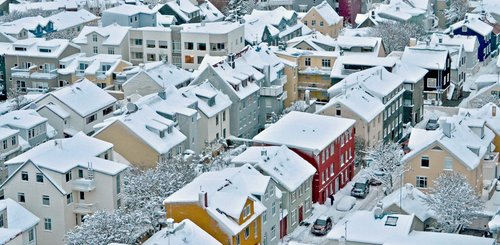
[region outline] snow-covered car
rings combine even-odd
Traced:
[[[338,201],[336,206],[336,210],[344,212],[348,211],[352,209],[356,203],[356,198],[351,196],[344,196]]]
[[[439,119],[429,119],[426,125],[426,130],[435,130],[439,127],[438,120]]]
[[[369,192],[370,185],[368,184],[370,183],[369,179],[362,177],[357,180],[356,180],[352,189],[351,190],[351,196],[363,198],[367,197],[366,196]]]
[[[332,228],[333,224],[331,217],[325,216],[320,216],[314,223],[311,228],[311,233],[317,235],[326,235],[331,228]]]

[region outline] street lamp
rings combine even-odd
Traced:
[[[442,87],[441,82],[441,78],[440,80],[442,73],[440,69],[440,66],[438,62],[436,62],[437,66],[438,66],[438,70],[437,85],[437,91],[438,105],[441,105],[441,85]]]

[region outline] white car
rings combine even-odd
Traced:
[[[356,198],[351,196],[344,196],[338,201],[336,206],[336,210],[344,212],[348,211],[352,209],[356,203]]]

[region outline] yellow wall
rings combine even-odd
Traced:
[[[343,21],[339,21],[339,22],[330,26],[323,18],[315,9],[311,9],[301,20],[303,22],[307,21],[307,25],[310,29],[314,29],[325,35],[329,35],[329,36],[334,38],[338,37],[338,35],[343,26]],[[316,20],[316,24],[313,26],[312,24],[312,20]],[[324,25],[320,26],[320,21],[323,21]]]
[[[297,68],[286,65],[285,66],[284,70],[286,77],[287,75],[287,82],[284,86],[284,90],[287,91],[287,97],[284,102],[284,106],[287,107],[291,106],[291,105],[294,101],[298,100],[298,92],[297,88],[298,78]]]
[[[483,161],[473,170],[469,170],[456,158],[448,153],[444,147],[441,147],[442,150],[433,150],[432,148],[439,144],[435,143],[433,145],[408,161],[411,167],[410,171],[406,172],[404,176],[405,183],[411,183],[416,186],[416,176],[427,176],[427,189],[419,189],[425,192],[428,192],[430,188],[433,188],[433,181],[444,171],[449,171],[444,169],[444,157],[452,157],[453,171],[459,172],[465,175],[470,183],[476,190],[479,195],[483,187],[483,177],[482,173],[483,165]],[[421,168],[421,156],[428,156],[430,161],[429,168]]]
[[[134,134],[119,121],[116,121],[103,130],[99,132],[93,137],[112,143],[114,146],[114,150],[124,157],[132,164],[137,167],[142,168],[151,168],[155,166],[159,159],[159,154],[149,146],[141,139]]]
[[[167,218],[172,218],[176,221],[180,221],[184,219],[189,219],[221,243],[229,245],[229,241],[231,240],[231,244],[236,244],[236,237],[226,233],[222,230],[217,222],[208,214],[206,210],[198,205],[198,203],[168,203],[164,205],[167,212]],[[261,216],[249,223],[250,233],[249,237],[245,240],[245,228],[238,234],[240,237],[240,244],[245,245],[251,245],[260,244],[261,240]],[[252,213],[253,215],[253,202],[248,198],[245,206],[251,202],[252,208]],[[254,223],[257,222],[257,236],[255,236]],[[241,215],[240,222],[241,222],[243,217]]]

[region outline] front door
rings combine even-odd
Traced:
[[[335,180],[335,192],[336,194],[339,190],[340,186],[340,179],[338,176]]]
[[[303,221],[303,206],[300,206],[299,209],[299,223]]]

